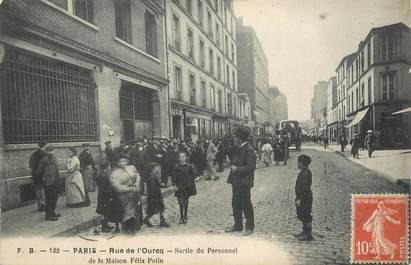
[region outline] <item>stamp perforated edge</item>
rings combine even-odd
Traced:
[[[374,193],[370,194],[364,193],[351,194],[351,195],[351,227],[350,240],[351,244],[350,251],[350,263],[353,264],[409,264],[410,258],[409,253],[410,255],[409,228],[410,223],[409,216],[410,218],[409,212],[410,194],[385,193],[379,194]],[[390,261],[378,260],[380,261],[372,260],[354,261],[353,256],[354,245],[354,241],[353,234],[355,230],[354,227],[354,211],[355,199],[357,196],[361,196],[370,197],[374,196],[379,197],[389,197],[393,196],[404,197],[406,198],[406,241],[407,246],[406,248],[407,252],[407,256],[405,260],[394,260]]]

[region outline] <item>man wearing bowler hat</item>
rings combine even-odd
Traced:
[[[256,166],[256,153],[255,151],[248,142],[250,135],[250,130],[246,127],[239,127],[235,133],[235,142],[240,147],[235,151],[231,170],[227,182],[231,184],[233,193],[232,200],[232,204],[234,219],[234,225],[225,229],[226,232],[242,231],[243,229],[242,215],[244,214],[246,220],[245,229],[241,235],[247,236],[253,233],[254,227],[254,217],[253,208],[251,200],[251,188],[253,187],[254,177],[254,173]]]

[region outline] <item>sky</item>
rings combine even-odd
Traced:
[[[279,87],[280,91],[287,96],[289,119],[306,120],[310,119],[310,103],[313,96],[313,88],[318,80],[326,80],[335,75],[335,69],[343,57],[357,50],[359,42],[364,39],[372,28],[395,23],[402,22],[411,27],[411,13],[410,8],[411,0],[233,0],[235,16],[243,18],[243,24],[254,28],[267,57],[269,64],[269,77],[270,85]]]

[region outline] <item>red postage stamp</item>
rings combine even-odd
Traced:
[[[352,221],[351,244],[351,263],[383,263],[387,264],[404,263],[408,264],[409,254],[408,224],[409,220],[408,205],[408,195],[374,194],[354,194],[352,197]]]

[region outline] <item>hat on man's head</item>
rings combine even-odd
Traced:
[[[44,149],[48,152],[51,152],[55,150],[55,147],[51,145],[49,145]]]
[[[367,130],[368,135],[369,134],[374,132],[371,130]]]
[[[250,136],[250,129],[246,127],[240,127],[235,131],[235,135],[241,138],[242,139],[248,139]]]
[[[44,141],[40,141],[38,144],[39,148],[42,148],[46,146],[48,144]]]
[[[108,145],[112,143],[111,141],[107,141],[106,140],[105,145]]]
[[[84,148],[90,147],[90,144],[88,143],[83,143],[82,146]]]
[[[311,158],[309,156],[302,154],[298,156],[298,161],[303,163],[306,167],[307,166],[311,163]]]

